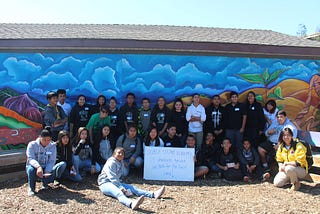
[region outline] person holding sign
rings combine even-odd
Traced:
[[[209,172],[209,168],[207,166],[203,166],[202,163],[202,159],[201,154],[197,148],[196,145],[196,139],[194,135],[189,134],[187,137],[186,141],[186,145],[185,148],[194,148],[195,150],[195,157],[194,155],[195,167],[194,176],[195,178],[202,177],[202,176],[205,177],[205,175]]]
[[[114,151],[112,157],[109,158],[103,168],[101,173],[98,177],[97,181],[100,189],[103,194],[116,198],[120,201],[119,202],[134,210],[138,209],[144,200],[144,196],[151,198],[159,199],[165,191],[165,186],[163,186],[159,189],[153,192],[140,189],[132,185],[124,183],[120,180],[122,173],[124,165],[124,161],[125,153],[124,148],[120,147],[116,147]],[[133,195],[139,196],[139,198],[135,200],[128,199]]]

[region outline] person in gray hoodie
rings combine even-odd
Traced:
[[[56,146],[52,139],[52,135],[49,127],[45,127],[41,132],[40,136],[34,141],[32,141],[28,144],[26,152],[27,158],[26,167],[26,171],[28,179],[28,196],[33,196],[35,193],[35,185],[37,179],[41,179],[43,184],[43,189],[48,189],[48,184],[53,182],[54,178],[61,176],[56,173],[58,167],[55,167],[56,159]],[[65,170],[61,170],[62,172]]]
[[[165,190],[165,186],[163,186],[159,189],[153,192],[140,189],[132,185],[124,183],[120,179],[122,175],[124,164],[125,150],[121,147],[117,147],[114,151],[112,156],[108,159],[102,170],[101,174],[98,177],[97,181],[101,192],[106,195],[111,196],[118,199],[120,203],[121,203],[134,210],[139,208],[144,199],[144,196],[151,198],[159,199]],[[128,198],[133,194],[140,197],[138,199],[132,200]]]
[[[127,132],[119,137],[116,143],[116,147],[123,147],[125,152],[124,161],[124,165],[123,176],[127,176],[129,174],[130,166],[131,164],[138,168],[141,168],[143,164],[143,160],[141,156],[142,152],[142,144],[140,140],[137,136],[137,129],[134,125],[130,125]]]

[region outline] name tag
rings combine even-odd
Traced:
[[[241,110],[238,108],[233,109],[236,111],[237,111]]]
[[[216,115],[217,112],[212,112],[212,115]]]
[[[51,155],[53,153],[51,151],[47,151],[46,154],[47,155]]]
[[[89,148],[90,146],[89,145],[85,145],[85,148]]]
[[[253,105],[251,109],[254,110],[255,110],[255,109]]]
[[[148,117],[150,115],[146,113],[145,112],[144,117]]]
[[[167,142],[166,145],[167,146],[171,146],[171,142]]]
[[[85,110],[88,111],[89,109],[89,107],[85,107]]]
[[[117,119],[117,116],[116,115],[112,115],[111,118],[113,119]]]
[[[131,143],[130,148],[135,148],[136,145],[132,144]]]
[[[227,167],[229,168],[233,168],[235,165],[235,163],[227,163]]]

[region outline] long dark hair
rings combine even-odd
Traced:
[[[246,101],[248,108],[250,105],[250,103],[248,99],[249,94],[252,94],[254,97],[254,103],[258,101],[256,99],[256,95],[253,91],[249,91],[247,94],[247,98]]]
[[[68,147],[71,149],[72,147],[71,140],[69,134],[66,130],[63,130],[59,132],[58,135],[58,141],[57,139],[56,144],[58,147],[62,147],[64,146],[62,142],[62,138],[65,136],[68,136],[69,140],[67,145],[65,146]]]
[[[290,137],[293,137],[293,131],[288,127],[285,127],[280,133],[278,140],[278,143],[279,141],[281,147],[283,147],[285,144],[284,140],[283,142],[283,137],[286,131],[287,132],[292,136]],[[291,142],[291,146],[293,146],[295,149],[295,145],[292,144],[295,144],[295,141],[292,139],[294,138],[292,138]]]
[[[185,111],[184,104],[181,98],[176,98],[174,101],[173,105],[172,112],[176,112],[176,110],[175,106],[177,102],[181,102],[182,106],[181,111],[182,112],[184,113]]]
[[[80,140],[80,136],[83,131],[87,131],[87,136],[86,143],[89,143],[90,142],[89,131],[86,127],[79,127],[77,134],[75,138],[75,145],[76,145],[78,144]]]
[[[269,104],[273,107],[270,111],[270,112],[272,115],[275,111],[277,106],[275,100],[268,100],[265,105],[264,108],[267,112],[268,111],[267,106]]]
[[[111,129],[109,125],[105,124],[106,125],[102,126],[97,136],[95,137],[94,142],[94,147],[98,149],[99,149],[100,145],[100,142],[103,140],[107,140],[105,139],[109,140],[111,147],[114,148],[111,146],[114,146],[114,141],[112,136]],[[103,129],[106,127],[108,127],[110,131],[109,135],[105,137],[103,135]]]
[[[146,146],[150,146],[151,141],[150,134],[150,133],[153,129],[156,130],[157,134],[155,138],[155,146],[160,146],[160,141],[157,128],[154,126],[153,126],[148,129],[148,133],[146,137],[145,144]]]

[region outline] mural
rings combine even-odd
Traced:
[[[41,112],[46,104],[46,92],[63,88],[67,90],[68,102],[73,104],[78,94],[86,94],[89,102],[94,103],[97,96],[102,93],[108,98],[115,96],[119,101],[119,106],[123,103],[126,93],[131,92],[135,93],[139,104],[142,97],[149,97],[153,104],[160,95],[166,97],[168,103],[172,102],[176,97],[182,97],[186,103],[190,103],[190,95],[196,92],[201,94],[201,101],[205,106],[209,105],[211,96],[218,93],[226,103],[228,92],[232,90],[240,93],[240,100],[244,101],[247,92],[252,89],[258,96],[258,100],[263,103],[269,99],[275,99],[279,108],[284,108],[288,113],[289,118],[296,123],[300,130],[315,131],[320,131],[319,119],[320,89],[320,60],[281,59],[209,56],[161,55],[119,54],[89,54],[43,53],[0,53],[0,150],[13,149],[23,147],[31,140],[35,139],[41,127]]]

